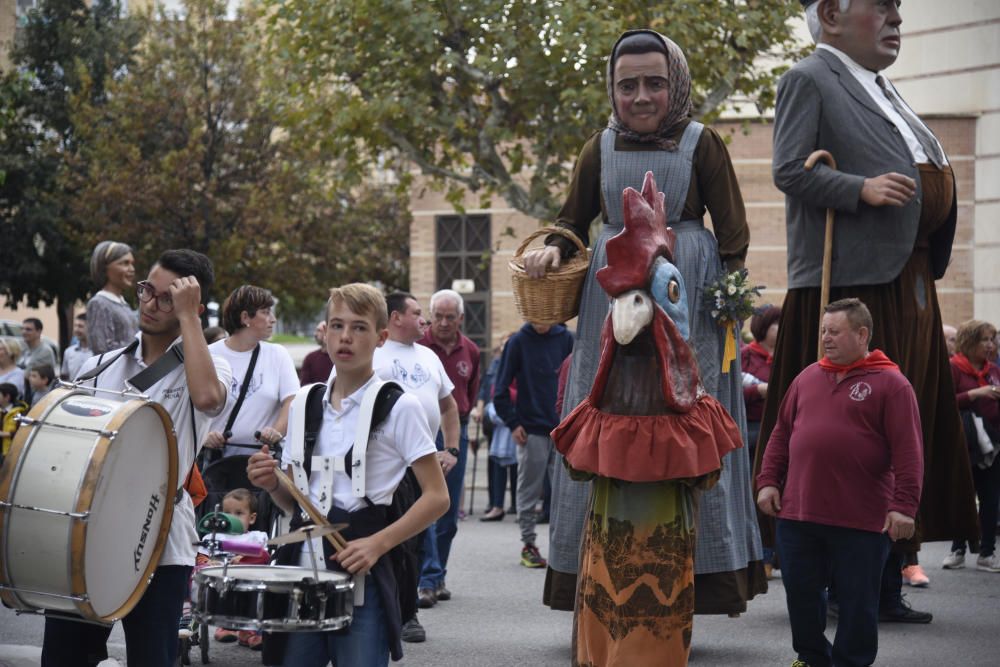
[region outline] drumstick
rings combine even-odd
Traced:
[[[309,498],[298,489],[294,483],[283,471],[276,467],[274,471],[280,485],[284,487],[292,496],[299,505],[309,516],[317,526],[325,526],[330,524],[327,518],[310,502]],[[338,554],[345,549],[347,545],[346,541],[337,531],[324,535]]]

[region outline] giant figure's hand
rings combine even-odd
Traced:
[[[861,193],[861,200],[872,206],[878,207],[886,205],[900,207],[904,206],[911,201],[916,194],[916,183],[912,178],[893,172],[871,178],[865,179]]]
[[[549,270],[557,269],[560,265],[561,261],[561,254],[558,246],[547,246],[543,248],[531,251],[525,254],[524,258],[525,270],[529,278],[535,279],[544,277],[545,273]]]

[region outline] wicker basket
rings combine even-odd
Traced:
[[[519,313],[527,321],[540,324],[554,324],[563,323],[577,316],[583,285],[590,264],[590,252],[573,233],[559,227],[544,227],[531,234],[518,248],[508,265],[511,272],[515,304]],[[524,268],[523,256],[529,244],[536,238],[551,234],[561,235],[573,241],[580,250],[577,254],[561,263],[558,269],[548,271],[543,278],[533,279],[528,277]]]

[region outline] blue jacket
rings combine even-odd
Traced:
[[[512,431],[521,425],[529,434],[546,435],[560,423],[555,408],[557,396],[558,374],[561,363],[572,351],[574,342],[572,334],[562,325],[553,325],[546,334],[538,334],[530,324],[526,324],[509,339],[503,351],[495,384],[494,403],[497,414]],[[511,400],[509,389],[511,382],[517,379],[517,399],[515,405]]]

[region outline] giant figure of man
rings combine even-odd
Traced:
[[[883,621],[930,623],[931,615],[910,608],[900,597],[902,556],[918,551],[920,542],[977,535],[972,482],[948,365],[948,356],[934,281],[946,274],[956,227],[956,191],[953,171],[939,141],[906,103],[882,72],[897,59],[901,44],[899,3],[894,0],[802,0],[817,49],[787,72],[779,82],[775,120],[773,172],[776,185],[786,196],[789,289],[784,303],[757,455],[758,463],[763,456],[782,399],[795,376],[816,359],[825,209],[836,209],[830,300],[857,296],[869,306],[876,322],[871,343],[897,362],[915,390],[921,414],[925,467],[924,487],[915,539],[896,543],[884,571],[879,619]],[[821,163],[808,172],[803,162],[817,149],[826,149],[837,159],[837,171]]]

